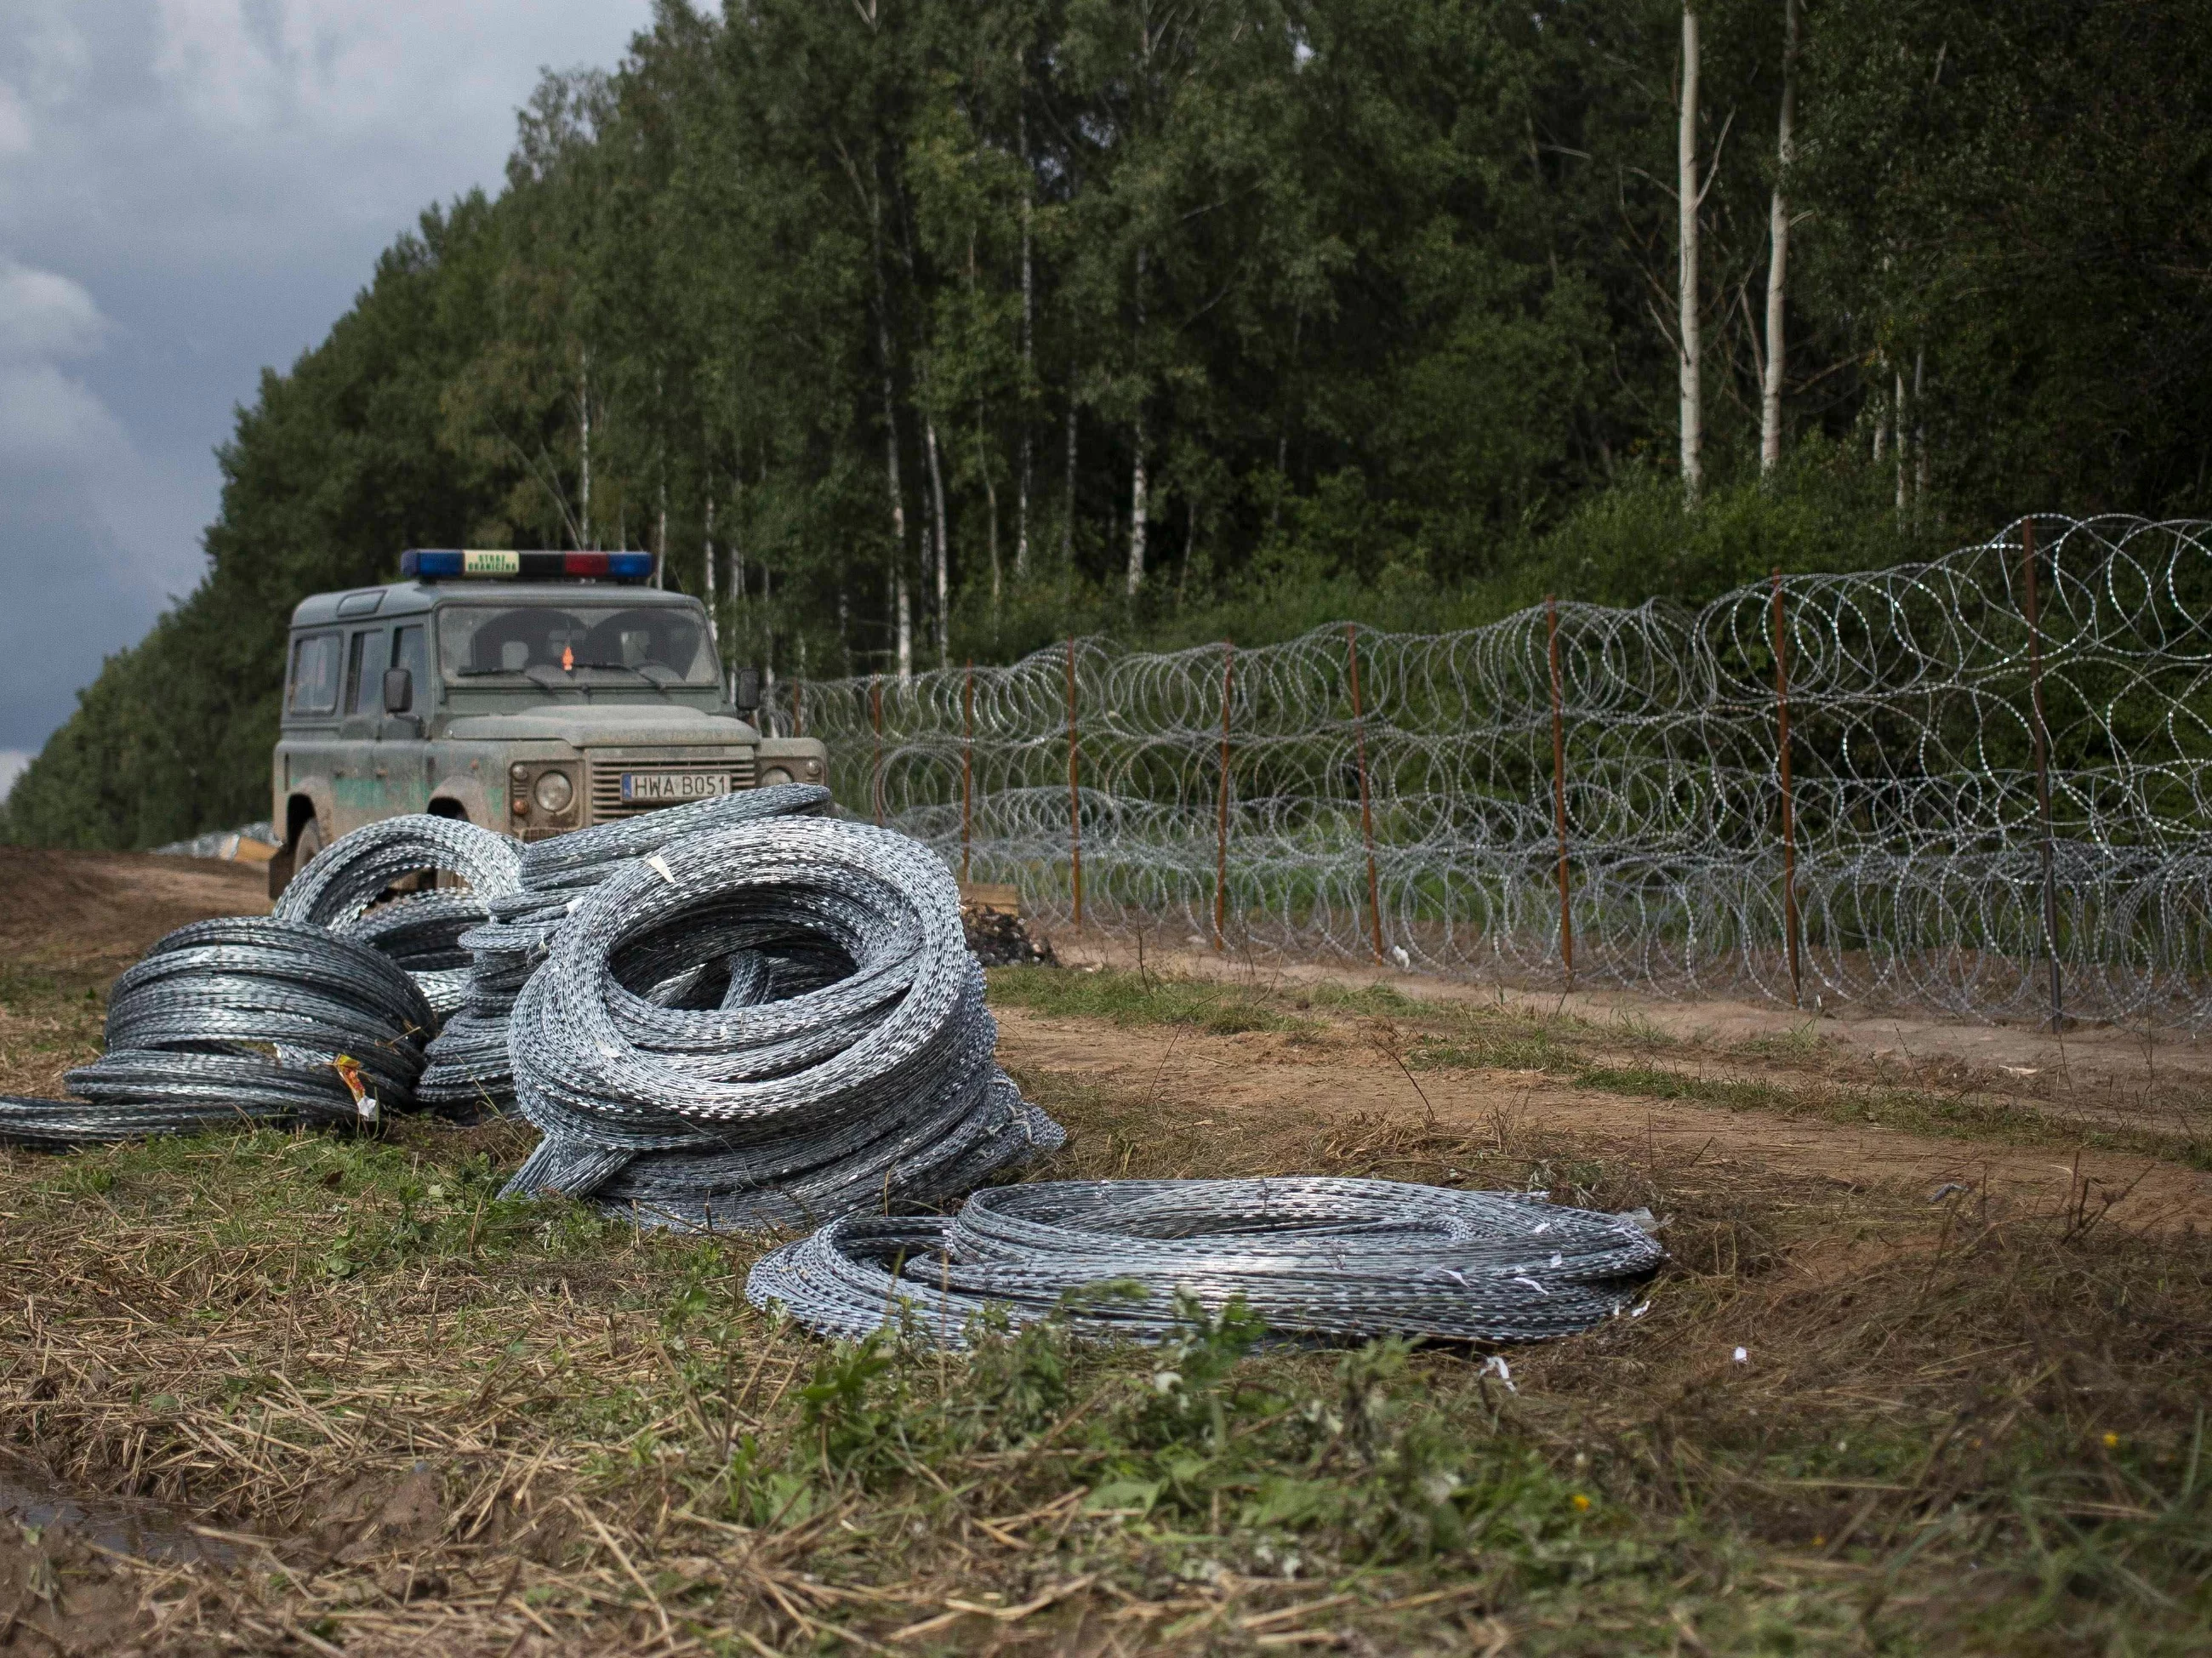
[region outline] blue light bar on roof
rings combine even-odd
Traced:
[[[439,550],[410,549],[401,554],[401,576],[429,581],[449,578],[483,578],[532,580],[597,579],[620,581],[644,581],[652,575],[653,556],[649,552],[561,551],[488,550]]]

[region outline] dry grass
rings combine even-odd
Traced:
[[[0,1154],[0,1441],[24,1467],[70,1491],[116,1494],[199,1527],[208,1556],[161,1564],[102,1553],[66,1527],[0,1546],[0,1650],[487,1654],[988,1650],[1650,1653],[2200,1651],[2212,1631],[2200,1400],[2212,1343],[2212,1247],[2191,1234],[2143,1242],[2078,1192],[2047,1215],[1994,1215],[1958,1193],[1935,1206],[1754,1164],[1534,1132],[1507,1110],[1474,1133],[1396,1117],[1213,1121],[1142,1087],[1024,1078],[1074,1135],[1047,1175],[1325,1172],[1547,1189],[1563,1200],[1660,1213],[1674,1260],[1642,1313],[1576,1341],[1509,1353],[1510,1389],[1479,1353],[1248,1351],[1236,1323],[1193,1329],[1176,1354],[1068,1348],[1050,1333],[990,1341],[975,1359],[820,1346],[744,1305],[743,1273],[766,1240],[672,1240],[571,1206],[502,1204],[494,1194],[527,1133],[406,1125],[383,1143],[263,1133],[120,1147],[62,1159]],[[1368,993],[1217,1008],[1191,995],[1179,1018],[1298,1038],[1347,1019],[1392,1021],[1404,1036],[1530,1042],[1574,1077],[1601,1050],[1681,1065],[1683,1048],[1601,1030],[1433,1028]]]

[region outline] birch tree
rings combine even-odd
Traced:
[[[1698,175],[1698,143],[1699,49],[1698,21],[1694,0],[1684,0],[1681,20],[1677,163],[1678,229],[1677,242],[1680,470],[1686,497],[1694,506],[1702,490],[1704,426],[1698,269],[1699,219],[1702,200]]]
[[[1762,475],[1771,475],[1779,464],[1783,447],[1782,401],[1785,367],[1785,319],[1788,257],[1790,222],[1787,194],[1795,154],[1794,126],[1800,22],[1800,0],[1784,0],[1784,45],[1778,129],[1777,173],[1770,208],[1770,256],[1765,307],[1765,348],[1762,392],[1760,465]]]

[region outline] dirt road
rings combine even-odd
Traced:
[[[2112,1218],[2144,1230],[2212,1225],[2212,1175],[2164,1159],[2089,1150],[2062,1154],[1975,1139],[1922,1135],[1813,1117],[1574,1088],[1538,1072],[1465,1069],[1407,1070],[1352,1029],[1296,1041],[1265,1032],[1219,1036],[1185,1029],[1118,1028],[1090,1020],[1048,1017],[1017,1008],[999,1010],[1001,1060],[1019,1077],[1054,1076],[1118,1094],[1142,1094],[1227,1130],[1268,1123],[1340,1123],[1387,1117],[1496,1138],[1501,1150],[1528,1133],[1563,1133],[1618,1153],[1650,1146],[1786,1173],[1930,1193],[1960,1186],[2010,1205],[2051,1210],[2127,1193]]]
[[[102,995],[107,984],[155,941],[179,925],[215,916],[267,912],[265,872],[258,865],[136,853],[89,853],[0,847],[0,1092],[48,1096],[60,1092],[62,1072],[98,1053]]]

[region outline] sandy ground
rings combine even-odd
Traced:
[[[2056,1211],[2087,1194],[2094,1209],[2109,1194],[2130,1193],[2111,1218],[2147,1231],[2212,1223],[2212,1175],[2148,1157],[2085,1151],[2075,1156],[1980,1140],[1920,1136],[1881,1127],[1845,1128],[1826,1120],[1577,1090],[1534,1072],[1424,1070],[1409,1078],[1386,1054],[1350,1040],[1314,1044],[1256,1032],[1224,1037],[1167,1028],[1118,1029],[1086,1020],[1044,1017],[1014,1008],[999,1011],[1001,1060],[1018,1075],[1040,1072],[1181,1104],[1197,1126],[1212,1118],[1228,1125],[1284,1112],[1346,1122],[1382,1115],[1494,1138],[1503,1145],[1529,1132],[1559,1131],[1621,1151],[1656,1147],[1721,1163],[1741,1163],[1848,1183],[1934,1192],[1954,1183],[2006,1203]]]
[[[1709,999],[1686,1001],[1623,990],[1545,992],[1380,969],[1354,963],[1317,964],[1241,960],[1194,949],[1161,952],[1146,946],[1145,963],[1157,971],[1280,987],[1328,981],[1352,986],[1385,984],[1408,998],[1440,1002],[1476,1003],[1566,1013],[1599,1023],[1645,1023],[1670,1035],[1717,1046],[1815,1028],[1824,1041],[1863,1060],[1949,1058],[1971,1066],[2064,1075],[2081,1087],[2137,1086],[2184,1074],[2212,1084],[2212,1035],[2081,1024],[2060,1034],[2013,1024],[1977,1023],[1929,1014],[1843,1006],[1812,1015],[1769,1002]],[[1050,939],[1059,959],[1070,965],[1137,966],[1135,946],[1119,940],[1061,931]]]
[[[95,968],[112,959],[118,972],[162,933],[189,922],[216,916],[267,913],[266,874],[262,865],[142,853],[95,853],[0,847],[0,964],[55,968]]]

